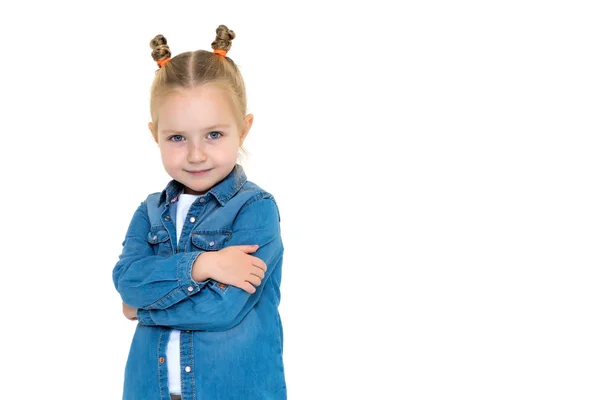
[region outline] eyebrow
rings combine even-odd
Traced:
[[[204,129],[204,130],[209,131],[214,130],[220,128],[227,128],[231,126],[231,124],[215,124],[217,125],[210,126]]]
[[[221,128],[228,128],[232,126],[231,124],[214,124],[216,125],[209,126],[205,128],[203,128],[203,131],[212,131]],[[181,134],[186,132],[184,131],[180,131],[172,129],[161,129],[162,134]]]

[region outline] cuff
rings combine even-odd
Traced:
[[[139,323],[143,325],[153,326],[156,325],[152,320],[150,314],[150,310],[138,309],[137,313],[136,315]]]
[[[196,293],[202,289],[210,280],[207,280],[203,282],[197,282],[192,279],[192,270],[194,262],[198,258],[202,251],[196,251],[187,253],[183,256],[179,262],[178,267],[178,280],[180,288],[185,294],[186,296],[190,296]]]
[[[194,263],[197,258],[202,252],[198,251],[193,252],[183,253],[181,258],[178,263],[177,268],[177,281],[178,287],[176,287],[167,295],[150,306],[145,308],[147,310],[159,310],[168,308],[178,303],[199,292],[210,280],[203,282],[197,282],[192,279],[191,271]]]

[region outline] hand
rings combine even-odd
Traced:
[[[134,308],[129,306],[123,302],[123,313],[127,319],[132,320],[137,320],[137,308]]]
[[[248,253],[253,253],[258,249],[258,245],[248,245],[244,246],[233,246],[227,247],[216,252],[204,252],[196,259],[192,268],[192,278],[199,283],[210,278],[222,283],[237,287],[251,294],[256,292],[255,286],[259,286],[264,278],[267,266],[260,258],[249,255]]]

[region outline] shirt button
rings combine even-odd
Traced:
[[[185,371],[189,373],[190,371],[191,373],[191,367],[190,366],[186,366],[185,369]]]
[[[164,357],[160,357],[159,359],[159,363],[162,363],[160,364],[164,363]]]
[[[157,236],[155,236],[154,235],[153,240],[157,240]]]
[[[202,197],[202,199],[201,197],[199,201],[202,203],[206,202],[205,201],[205,198]]]
[[[212,241],[209,243],[209,247],[210,245],[211,247],[215,245],[215,243],[216,242]]]
[[[193,287],[191,286],[190,286],[186,289],[190,292],[194,291],[193,290]]]
[[[170,219],[170,215],[169,217],[168,215],[163,218],[167,221],[171,220]]]
[[[197,220],[193,217],[192,217],[188,220],[192,223],[193,223]]]

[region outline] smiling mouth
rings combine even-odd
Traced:
[[[194,175],[200,175],[206,173],[210,171],[210,169],[205,169],[207,170],[197,170],[199,171],[186,170],[186,172],[187,172]]]

